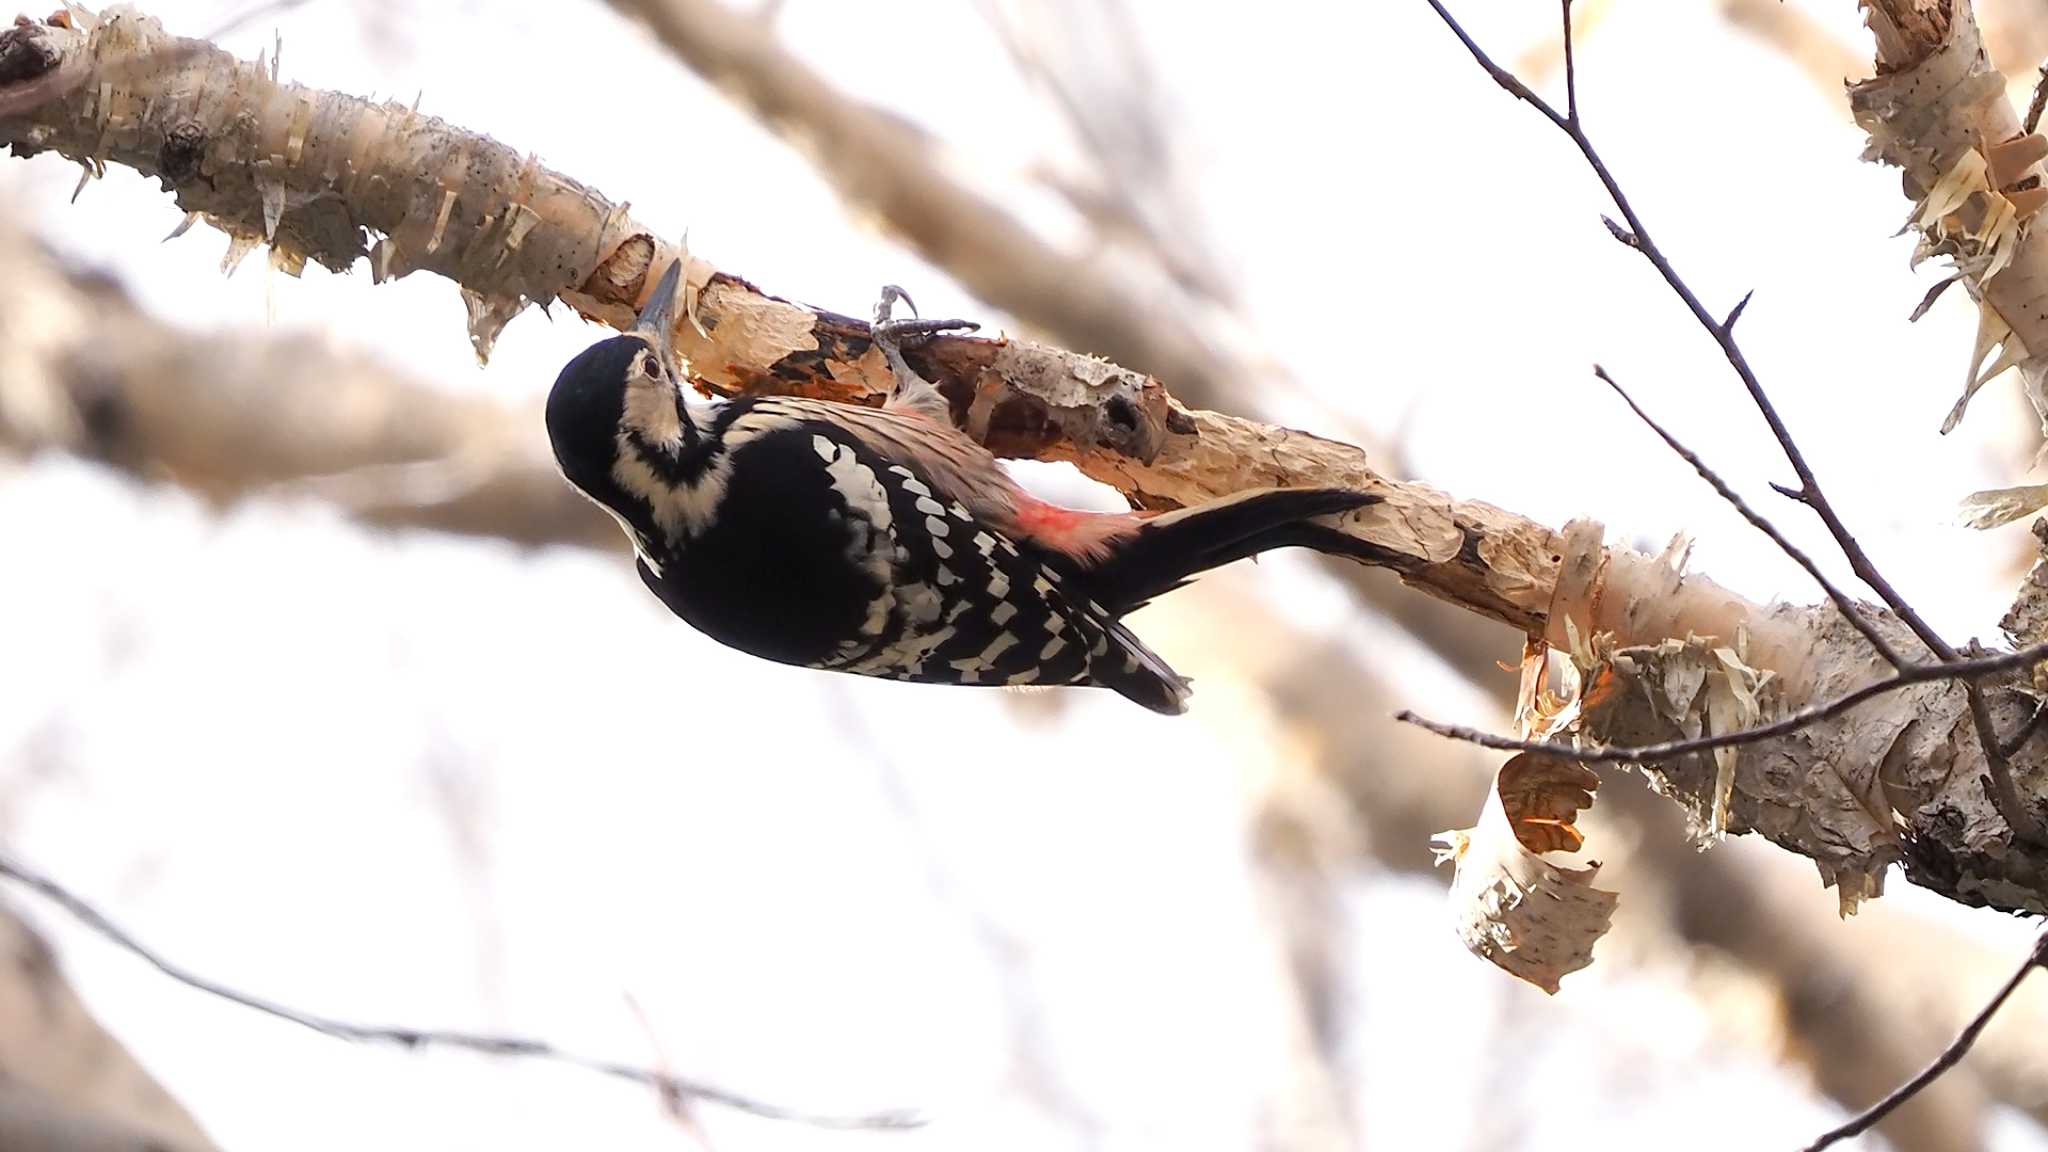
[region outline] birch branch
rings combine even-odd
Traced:
[[[1949,262],[1979,311],[1978,335],[1964,374],[1964,388],[1941,431],[1953,430],[1979,387],[2009,368],[2018,367],[2024,389],[2048,431],[2048,242],[2030,225],[2048,197],[2042,160],[2048,153],[2048,140],[2033,132],[2007,97],[2008,79],[1990,62],[1969,0],[1864,0],[1863,8],[1876,42],[1877,76],[1850,86],[1849,105],[1856,120],[1870,135],[1865,157],[1901,168],[1911,208],[1907,223],[1920,235],[1913,262],[1939,257]],[[2008,522],[2041,507],[2048,496],[2014,490],[1974,496],[1980,527]]]
[[[20,151],[54,150],[91,163],[122,163],[162,179],[180,203],[250,244],[267,238],[287,271],[309,258],[340,269],[366,257],[378,279],[425,269],[457,280],[470,300],[479,350],[517,307],[558,299],[607,324],[627,323],[657,270],[682,254],[601,195],[495,141],[395,106],[289,84],[204,42],[170,37],[152,19],[124,9],[90,29],[31,23],[0,34],[0,138]],[[1759,606],[1658,558],[1603,545],[1597,525],[1577,524],[1563,534],[1513,513],[1379,475],[1360,449],[1313,435],[1177,405],[1156,379],[1028,341],[946,337],[916,351],[914,366],[943,387],[960,424],[1002,454],[1068,460],[1147,506],[1182,504],[1258,485],[1343,484],[1376,491],[1382,502],[1345,517],[1342,527],[1410,585],[1569,650],[1572,637],[1604,636],[1609,657],[1625,657],[1642,694],[1683,661],[1659,646],[1681,636],[1743,637],[1750,666],[1773,673],[1772,708],[1794,709],[1874,678],[1872,650],[1832,607]],[[1814,860],[1850,903],[1878,891],[1885,867],[1904,860],[1913,879],[1962,902],[2038,910],[2048,892],[2048,853],[2017,845],[1979,784],[1983,757],[1955,732],[1964,693],[1953,682],[1918,686],[1743,753],[1726,803],[1731,831],[1755,830]],[[712,392],[792,391],[866,403],[880,396],[889,376],[861,321],[790,304],[691,258],[688,309],[675,334],[701,385]],[[1698,717],[1637,702],[1600,721],[1602,739],[1681,734]],[[1657,766],[1694,808],[1716,803],[1715,771],[1691,759]],[[2023,798],[2038,807],[2048,784],[2039,753],[2027,748],[2014,759]],[[1995,684],[2003,729],[2024,718],[2010,698],[2017,674]],[[1896,620],[1868,611],[1902,651],[1913,642]]]

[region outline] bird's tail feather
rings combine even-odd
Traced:
[[[1378,502],[1381,496],[1361,490],[1334,488],[1258,489],[1151,518],[1136,531],[1112,541],[1108,555],[1086,569],[1088,590],[1112,616],[1119,616],[1180,585],[1197,573],[1277,548],[1299,546],[1335,554],[1369,555],[1374,546],[1311,520]]]
[[[1111,644],[1105,656],[1090,663],[1089,675],[1095,683],[1111,688],[1127,698],[1157,713],[1175,715],[1185,712],[1192,683],[1178,674],[1160,657],[1149,649],[1121,623],[1109,620],[1107,627]]]

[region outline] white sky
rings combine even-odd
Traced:
[[[221,515],[73,462],[45,461],[0,479],[0,538],[31,563],[0,566],[9,660],[0,667],[0,761],[25,769],[0,803],[0,836],[191,966],[309,1009],[374,1021],[529,1032],[587,1052],[657,1060],[636,999],[674,1070],[820,1111],[922,1106],[938,1121],[913,1135],[826,1135],[707,1111],[721,1149],[1241,1149],[1255,1140],[1259,1088],[1282,1068],[1269,943],[1244,858],[1247,781],[1280,763],[1230,672],[1147,632],[1204,690],[1178,724],[1090,694],[1043,713],[997,696],[804,677],[721,651],[672,622],[614,558],[359,530],[319,507],[256,503]],[[1605,237],[1598,189],[1560,137],[1485,81],[1421,3],[1187,5],[1136,3],[1204,208],[1260,333],[1323,403],[1402,442],[1417,475],[1552,523],[1594,515],[1621,541],[1696,534],[1695,566],[1756,597],[1815,594],[1590,377],[1595,359],[1818,555],[1821,534],[1763,484],[1787,476],[1732,376],[1639,258]],[[2021,477],[2024,418],[2011,381],[1989,385],[1959,434],[1934,435],[1961,382],[1974,317],[1956,292],[1917,327],[1902,322],[1933,276],[1908,272],[1896,175],[1854,163],[1862,139],[1793,69],[1724,28],[1703,0],[1624,3],[1580,52],[1581,100],[1594,133],[1658,237],[1717,310],[1754,286],[1744,343],[1841,510],[1897,584],[1951,635],[1993,634],[2025,535],[1953,528],[1958,496]],[[403,99],[536,152],[768,290],[858,314],[884,281],[908,286],[928,314],[1002,319],[922,263],[853,224],[811,170],[598,4],[360,5],[316,0],[228,40],[251,57],[282,30],[286,78]],[[1551,1001],[1465,956],[1449,935],[1435,886],[1373,876],[1350,885],[1353,1085],[1370,1147],[1700,1148],[1809,1138],[1829,1113],[1654,973],[1598,964]],[[292,1030],[183,991],[47,916],[86,997],[228,1149],[688,1147],[643,1093],[562,1068],[365,1050]],[[160,245],[179,213],[151,183],[119,170],[68,205],[76,169],[50,158],[0,164],[0,189],[70,252],[117,269],[153,312],[199,329],[314,328],[449,386],[532,397],[598,330],[531,312],[508,327],[488,368],[474,366],[453,287],[424,275],[371,291],[366,275],[268,279],[260,254],[224,281],[214,232]],[[966,4],[789,2],[782,30],[839,83],[930,126],[998,190],[1059,144]],[[1509,60],[1547,28],[1550,6],[1464,2],[1470,27]],[[1251,575],[1302,611],[1346,612],[1302,565],[1274,562]],[[1494,724],[1485,707],[1419,667],[1417,707]],[[173,30],[203,34],[239,5],[155,4]],[[1933,913],[2016,943],[2023,926],[1937,907]],[[1687,1119],[1708,1099],[1753,1104],[1708,1126]],[[638,130],[653,109],[672,118],[674,153]],[[1850,36],[1846,5],[1808,1]]]

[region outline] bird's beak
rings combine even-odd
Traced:
[[[639,315],[633,331],[651,344],[665,365],[673,367],[674,361],[671,349],[675,302],[679,292],[684,261],[679,259],[669,265]]]

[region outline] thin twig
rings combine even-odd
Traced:
[[[1744,294],[1732,308],[1720,323],[1720,330],[1732,333],[1734,327],[1749,303],[1754,293],[1754,289]]]
[[[1733,338],[1733,328],[1717,322],[1650,236],[1640,217],[1577,119],[1562,114],[1484,52],[1439,0],[1426,0],[1477,63],[1500,86],[1541,113],[1572,140],[1624,218],[1626,225],[1607,219],[1608,228],[1620,242],[1643,253],[1702,326],[1714,339],[1752,396],[1799,477],[1804,492],[1817,493],[1818,484]],[[1887,663],[1899,667],[1907,662],[1860,612],[1848,611],[1849,620]],[[1857,564],[1860,548],[1852,556],[1844,549],[1857,573],[1890,607],[1897,594],[1879,576],[1876,584]],[[1832,531],[1839,523],[1830,510],[1822,515]],[[1567,17],[1564,31],[1568,44],[1572,33]],[[1893,608],[1911,627],[1908,612]],[[1925,625],[1914,628],[1917,636]]]
[[[1566,122],[1575,128],[1579,122],[1576,86],[1575,55],[1575,37],[1572,32],[1571,19],[1572,0],[1561,0],[1563,31],[1563,54],[1567,102]]]
[[[1857,1116],[1824,1134],[1803,1148],[1801,1152],[1821,1152],[1838,1142],[1865,1132],[1961,1061],[1984,1029],[2018,987],[2036,967],[2048,967],[2048,929],[2044,929],[2022,964],[1944,1050],[1919,1073]]]
[[[1974,731],[1984,755],[1989,779],[1989,792],[1995,805],[2019,840],[2038,845],[2048,845],[2048,831],[2035,816],[2020,793],[1987,701],[1980,687],[1973,682],[1965,682]]]
[[[1570,114],[1562,114],[1486,54],[1438,0],[1426,1],[1495,82],[1540,112],[1571,139],[1627,223],[1606,222],[1616,238],[1645,256],[1717,345],[1738,376],[1800,482],[1796,489],[1778,489],[1807,506],[1819,517],[1854,572],[1939,660],[1952,663],[1962,658],[1881,573],[1837,513],[1734,337],[1733,322],[1718,323],[1654,240],[1577,117],[1573,92]],[[1965,680],[1971,715],[1990,778],[1991,797],[2018,840],[2048,844],[2048,831],[2021,800],[1986,701],[1975,682]],[[1881,656],[1896,668],[1905,668],[1907,661],[1861,612],[1844,609],[1849,620]],[[1568,53],[1572,34],[1567,2],[1563,27]]]
[[[361,1025],[302,1011],[229,987],[170,961],[126,931],[88,901],[44,875],[0,853],[0,876],[22,884],[113,944],[135,956],[178,983],[260,1013],[327,1035],[352,1042],[386,1043],[412,1049],[432,1047],[460,1049],[493,1056],[530,1058],[572,1065],[655,1088],[662,1093],[699,1100],[770,1119],[829,1129],[901,1129],[921,1126],[925,1121],[918,1113],[901,1111],[852,1116],[826,1115],[780,1106],[718,1087],[631,1065],[572,1054],[539,1039],[464,1032]]]
[[[2048,641],[2015,651],[1961,659],[1951,663],[1908,664],[1890,676],[1790,714],[1774,722],[1732,732],[1648,745],[1579,748],[1560,742],[1516,739],[1431,720],[1404,709],[1395,718],[1441,735],[1498,750],[1543,753],[1582,763],[1647,763],[1719,748],[1744,745],[1782,736],[1841,713],[1872,698],[1912,685],[1945,680],[1971,681],[1984,676],[2048,661]]]
[[[2008,757],[2016,755],[2040,729],[2044,721],[2048,719],[2048,699],[2038,700],[2029,718],[2016,734],[2002,745],[2001,752]]]
[[[1646,425],[1677,455],[1693,467],[1703,479],[1753,526],[1763,533],[1818,583],[1844,616],[1852,620],[1857,619],[1860,609],[1847,593],[1832,582],[1806,553],[1784,536],[1772,522],[1756,511],[1698,456],[1653,419],[1601,366],[1595,365],[1593,373],[1615,391],[1641,421]]]

